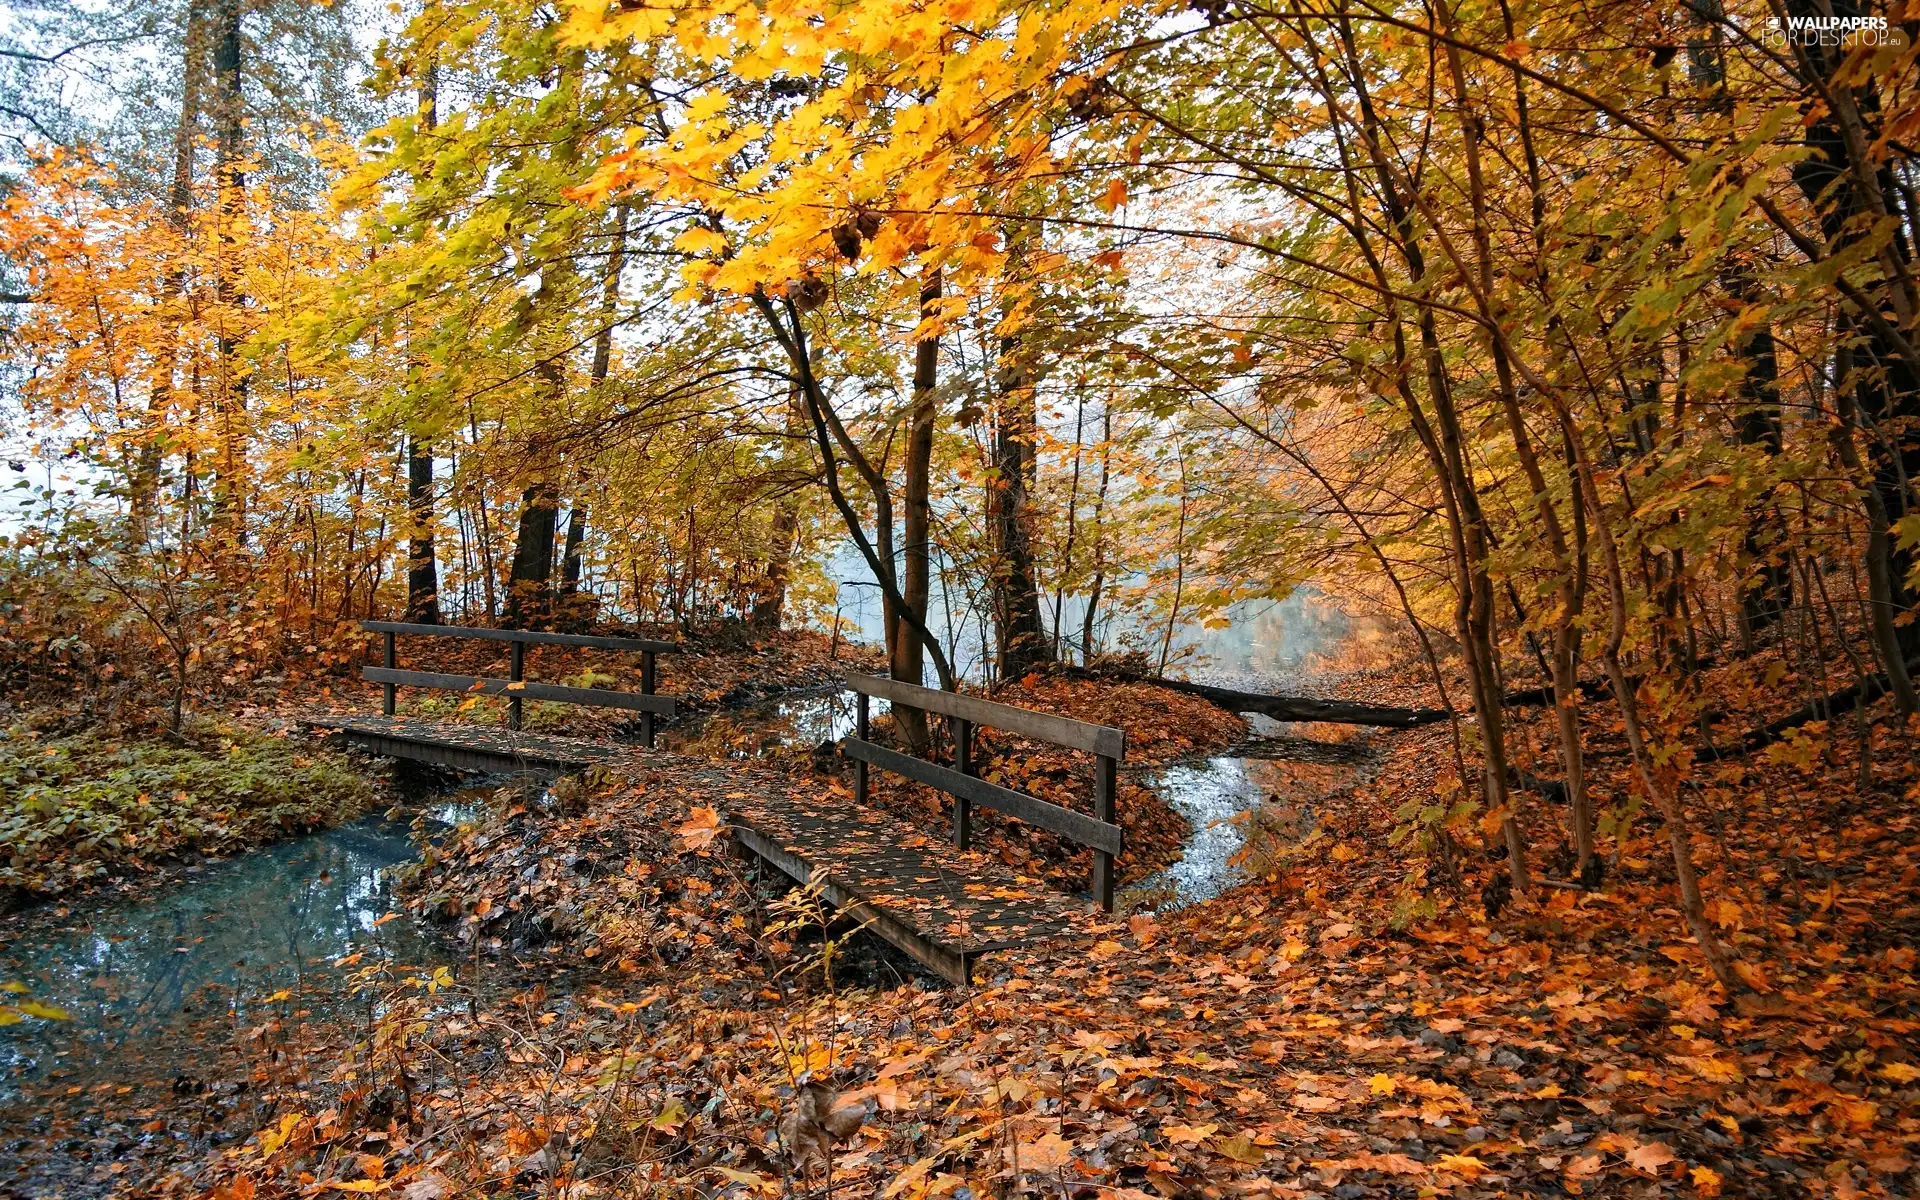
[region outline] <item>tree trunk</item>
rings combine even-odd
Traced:
[[[148,540],[157,512],[163,457],[162,435],[173,407],[180,350],[178,321],[167,321],[167,334],[149,386],[148,405],[129,489],[130,536],[136,546]],[[169,193],[169,215],[184,250],[193,202],[193,176],[195,140],[200,120],[206,63],[205,44],[210,18],[203,1],[189,3],[181,48],[182,76],[182,101],[174,137],[172,178]],[[166,304],[178,304],[184,296],[186,281],[185,268],[177,266],[168,274],[164,294]]]
[[[933,662],[942,689],[953,690],[956,682],[950,661],[929,628],[903,604],[896,565],[892,559],[892,498],[885,479],[850,436],[816,375],[800,312],[790,298],[776,299],[757,293],[752,302],[787,357],[820,460],[821,480],[847,531],[879,585],[889,613],[905,613],[909,632],[918,637]],[[859,515],[841,482],[839,468],[842,453],[867,488],[875,507],[875,536],[869,539]]]
[[[419,434],[410,434],[408,438],[408,505],[410,532],[406,620],[417,623],[438,624],[441,620],[438,592],[434,505],[434,462],[431,444]]]
[[[1094,567],[1088,593],[1087,605],[1082,620],[1081,652],[1083,664],[1090,665],[1094,657],[1094,632],[1097,612],[1104,588],[1105,570],[1104,508],[1110,485],[1111,445],[1113,436],[1111,398],[1104,407],[1101,458],[1101,474],[1092,514],[1094,549]]]
[[[552,571],[557,520],[557,490],[551,481],[540,481],[526,488],[523,493],[515,551],[510,572],[505,622],[509,628],[533,628],[547,621],[552,611]]]
[[[217,11],[212,71],[215,90],[217,182],[221,215],[221,250],[216,275],[218,378],[216,382],[216,412],[218,421],[219,463],[214,503],[216,532],[225,552],[235,551],[246,543],[247,465],[246,386],[237,351],[242,338],[237,319],[245,299],[238,286],[239,264],[233,260],[230,230],[241,218],[245,205],[241,164],[245,103],[242,91],[242,0],[221,0]]]
[[[1749,512],[1743,540],[1743,558],[1752,573],[1741,585],[1740,633],[1743,649],[1751,653],[1756,635],[1781,619],[1792,602],[1792,574],[1785,560],[1785,520],[1770,490]],[[1741,445],[1758,446],[1769,459],[1782,453],[1783,441],[1775,341],[1770,325],[1762,324],[1732,351],[1745,362],[1746,373],[1741,386],[1746,407],[1738,419],[1737,438]],[[1743,275],[1735,281],[1740,299],[1750,305],[1760,302],[1756,287]]]
[[[924,331],[915,346],[912,407],[910,413],[903,482],[902,606],[925,625],[930,597],[930,532],[931,528],[930,471],[937,418],[938,336]],[[895,614],[899,622],[889,638],[891,678],[918,685],[923,684],[924,656],[922,643],[902,614]],[[932,747],[925,711],[897,704],[892,711],[903,740],[913,753],[924,754]],[[938,270],[930,271],[921,288],[919,299],[922,324],[938,317],[942,283]]]
[[[1879,278],[1868,294],[1881,312],[1859,313],[1846,320],[1857,340],[1851,350],[1855,370],[1838,385],[1851,388],[1856,420],[1867,435],[1876,501],[1887,523],[1897,521],[1914,510],[1910,483],[1920,475],[1920,382],[1915,366],[1873,317],[1898,325],[1898,312],[1912,313],[1920,304],[1913,292],[1908,266],[1913,256],[1903,229],[1897,227],[1875,253]],[[1860,114],[1878,107],[1877,96],[1856,94],[1855,86],[1839,77],[1847,52],[1839,47],[1810,44],[1794,47],[1809,89],[1820,87],[1826,100],[1814,109],[1803,140],[1811,153],[1791,168],[1796,183],[1818,214],[1831,257],[1840,258],[1872,227],[1902,210],[1890,167],[1868,161]],[[1915,604],[1907,582],[1915,566],[1915,550],[1877,539],[1869,546],[1870,574],[1882,576],[1903,658],[1920,653],[1920,622],[1907,619]],[[1793,17],[1849,16],[1861,13],[1855,4],[1788,0],[1786,11]]]
[[[570,510],[564,549],[559,594],[564,600],[571,600],[578,594],[583,572],[584,542],[588,521],[587,511],[577,498]]]
[[[1868,620],[1870,636],[1889,678],[1889,691],[1901,716],[1911,716],[1920,705],[1913,682],[1905,664],[1909,655],[1895,623],[1900,607],[1890,524],[1883,491],[1874,480],[1867,479],[1861,490],[1861,506],[1868,531],[1863,557],[1868,579]],[[1836,386],[1834,392],[1837,419],[1830,433],[1830,441],[1841,464],[1857,479],[1867,473],[1854,441],[1857,407],[1853,391],[1857,378],[1852,368],[1852,349],[1847,343],[1852,324],[1842,315],[1835,361]]]
[[[998,555],[991,579],[996,600],[998,674],[1001,679],[1018,679],[1048,661],[1048,643],[1043,626],[1041,601],[1031,548],[1032,520],[1031,495],[1036,479],[1035,435],[1036,415],[1034,390],[1023,360],[1021,340],[1017,334],[1002,338],[998,385],[999,399],[995,433],[995,473],[989,494],[990,522]]]
[[[511,628],[531,628],[550,621],[553,610],[552,580],[558,509],[557,466],[551,449],[536,450],[536,473],[523,493],[514,554],[510,570],[505,623]],[[559,364],[550,361],[538,365],[535,373],[542,390],[557,408],[564,385]]]

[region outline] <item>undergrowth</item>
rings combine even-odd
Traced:
[[[162,860],[190,853],[217,853],[353,818],[370,806],[375,794],[365,775],[339,756],[265,735],[221,729],[202,729],[176,742],[111,738],[92,732],[54,737],[21,722],[0,733],[0,903],[53,896],[123,870],[143,870]]]

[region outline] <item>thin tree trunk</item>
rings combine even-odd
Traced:
[[[1081,651],[1083,664],[1090,665],[1094,656],[1094,633],[1096,617],[1105,584],[1105,568],[1104,509],[1110,485],[1111,447],[1113,437],[1111,396],[1103,409],[1103,423],[1101,457],[1101,474],[1092,514],[1094,549],[1094,566],[1086,609],[1082,621]]]

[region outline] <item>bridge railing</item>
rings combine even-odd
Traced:
[[[643,733],[647,747],[655,745],[655,717],[675,715],[674,699],[656,695],[656,654],[681,652],[678,643],[645,639],[367,620],[360,623],[363,631],[383,635],[383,665],[363,668],[363,679],[383,685],[383,714],[395,715],[396,689],[403,686],[508,697],[508,727],[521,729],[523,699],[536,699],[641,712]],[[565,645],[642,654],[641,692],[562,686],[525,680],[525,650],[528,645]],[[509,675],[507,679],[398,669],[396,639],[403,635],[510,642]]]
[[[971,839],[971,805],[975,802],[1051,831],[1094,851],[1091,891],[1102,909],[1113,910],[1114,859],[1123,849],[1123,833],[1115,818],[1117,771],[1126,749],[1123,730],[874,676],[849,673],[843,683],[858,695],[856,736],[841,740],[841,752],[856,762],[856,801],[865,803],[870,764],[932,786],[953,798],[953,844],[967,850]],[[977,777],[973,760],[973,730],[980,724],[1094,755],[1092,816]],[[947,766],[869,742],[870,701],[873,697],[947,717],[952,734],[955,761]]]

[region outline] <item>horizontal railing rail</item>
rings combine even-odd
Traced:
[[[865,695],[1035,738],[1068,748],[1119,759],[1124,756],[1124,730],[1091,723],[876,676],[849,674],[844,678],[846,688]]]
[[[400,686],[508,697],[508,727],[521,729],[523,700],[533,699],[640,712],[645,745],[653,747],[656,739],[655,717],[675,715],[674,699],[656,695],[656,654],[681,652],[678,643],[645,639],[367,620],[360,623],[363,631],[383,635],[383,665],[363,667],[363,679],[383,685],[383,714],[395,715],[396,689]],[[634,653],[642,655],[641,692],[540,683],[525,680],[525,648],[529,645],[566,645]],[[396,638],[403,635],[492,641],[510,643],[509,679],[398,669]]]
[[[1115,818],[1117,771],[1126,747],[1123,730],[880,677],[849,673],[842,682],[857,695],[856,736],[842,739],[841,753],[856,762],[855,800],[864,803],[869,791],[869,765],[933,786],[954,799],[954,844],[963,851],[971,846],[971,804],[979,804],[1051,831],[1094,850],[1092,891],[1101,908],[1112,911],[1115,859],[1123,850],[1123,832]],[[973,730],[982,725],[1092,754],[1095,758],[1092,816],[977,777],[973,762]],[[954,748],[951,766],[870,742],[870,702],[874,697],[942,716],[949,720]]]
[[[627,652],[679,653],[683,650],[679,643],[651,639],[596,635],[585,635],[479,627],[468,627],[368,620],[361,623],[362,630],[371,632],[538,644],[567,645]]]

